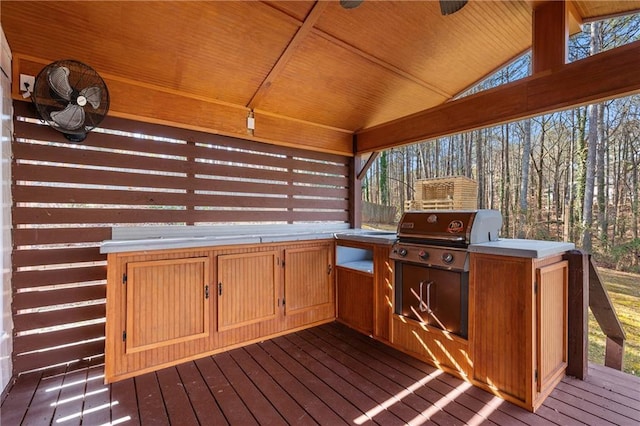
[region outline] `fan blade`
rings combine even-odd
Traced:
[[[70,100],[73,90],[69,83],[69,76],[70,72],[68,68],[63,66],[58,67],[54,68],[48,72],[48,81],[51,88],[61,97],[66,100]]]
[[[51,118],[57,125],[63,129],[70,130],[75,130],[80,128],[84,123],[85,117],[85,113],[83,108],[77,105],[73,104],[69,104],[64,110],[60,111],[54,111],[50,113]]]
[[[442,15],[447,15],[455,13],[461,9],[467,4],[467,0],[439,0]]]
[[[102,92],[99,86],[93,86],[84,89],[80,92],[80,96],[84,97],[88,103],[90,103],[93,108],[96,109],[100,106],[102,96]]]

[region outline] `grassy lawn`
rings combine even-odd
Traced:
[[[599,274],[604,282],[627,337],[624,354],[623,367],[625,372],[640,376],[640,275],[599,268]],[[605,337],[590,311],[589,316],[589,361],[598,364],[604,364],[604,355]]]

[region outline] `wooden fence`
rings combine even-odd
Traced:
[[[111,238],[111,226],[180,225],[216,225],[231,226],[235,223],[343,223],[348,222],[349,157],[276,146],[204,133],[107,117],[98,132],[93,132],[81,144],[68,142],[63,135],[37,121],[30,104],[16,101],[13,144],[13,270],[14,374],[103,355],[106,282],[106,256],[99,253],[100,242]]]

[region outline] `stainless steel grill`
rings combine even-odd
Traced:
[[[404,213],[398,225],[398,239],[392,249],[391,259],[408,261],[429,266],[442,268],[468,271],[468,255],[467,248],[471,244],[497,240],[499,231],[502,224],[502,216],[498,210],[451,211],[412,211]]]
[[[427,325],[442,329],[465,338],[468,330],[468,315],[469,245],[497,240],[502,221],[500,212],[493,210],[476,210],[474,211],[413,211],[404,213],[398,225],[398,238],[392,249],[391,258],[395,263],[395,313]]]

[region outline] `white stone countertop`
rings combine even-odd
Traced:
[[[532,258],[541,258],[562,253],[575,249],[574,243],[519,239],[498,239],[500,240],[470,245],[468,249],[470,252],[508,256]]]
[[[191,248],[214,246],[287,242],[302,241],[320,239],[340,239],[391,245],[395,240],[396,234],[392,232],[350,228],[345,224],[295,224],[291,225],[239,225],[217,226],[166,226],[116,227],[112,229],[112,239],[103,241],[100,247],[100,253],[110,253],[140,251]]]

